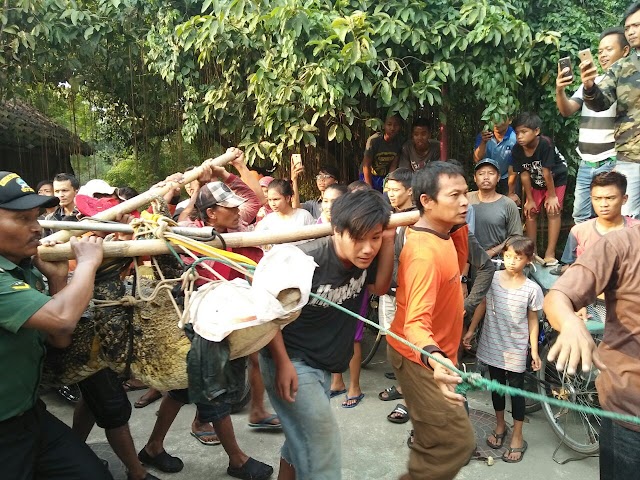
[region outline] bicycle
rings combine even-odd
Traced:
[[[361,363],[361,367],[364,368],[369,364],[374,357],[381,343],[382,339],[385,334],[377,328],[365,323],[364,326],[363,337],[361,341],[362,358]],[[374,295],[370,298],[366,318],[379,325],[379,318],[378,314],[380,299],[379,297]]]
[[[547,356],[555,341],[557,334],[551,327],[543,314],[541,331],[545,335],[544,344],[540,350],[541,368],[537,374],[538,393],[550,397],[597,408],[600,407],[595,382],[598,372],[594,369],[588,372],[578,371],[574,376],[558,371],[556,366],[548,361]],[[599,449],[599,432],[601,421],[599,415],[587,415],[562,407],[558,407],[542,402],[541,407],[546,418],[555,434],[563,443],[576,452],[587,455],[592,455],[597,453]],[[587,328],[598,345],[602,338],[606,313],[604,302],[597,300],[595,304],[588,306],[587,311],[591,318],[587,323]],[[540,271],[534,270],[529,272],[529,278],[539,284],[545,295],[557,277],[549,277],[545,269],[541,267]]]
[[[600,408],[595,382],[599,372],[594,368],[588,372],[579,371],[574,375],[570,375],[564,372],[558,372],[554,364],[548,362],[547,355],[554,342],[549,342],[541,354],[542,366],[538,376],[539,382],[539,394],[591,407]],[[596,454],[599,450],[599,432],[601,424],[601,418],[597,415],[589,415],[560,407],[553,406],[547,403],[543,403],[542,409],[556,436],[571,449],[581,454],[590,455]],[[597,345],[601,342],[604,325],[604,305],[599,301],[587,308],[592,317],[586,324]]]

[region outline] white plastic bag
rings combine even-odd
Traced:
[[[246,280],[238,279],[228,282],[217,282],[201,286],[192,296],[188,306],[190,322],[193,324],[195,332],[205,339],[218,342],[228,336],[231,347],[231,358],[237,358],[259,350],[271,340],[278,330],[295,319],[304,305],[308,302],[314,272],[316,265],[312,257],[308,256],[296,247],[288,245],[279,245],[268,252],[263,258],[256,269],[253,284],[249,285]]]

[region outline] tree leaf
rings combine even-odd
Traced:
[[[328,132],[327,137],[329,141],[333,141],[336,137],[336,134],[338,125],[334,123],[334,124],[331,125]]]
[[[380,94],[383,101],[386,105],[390,104],[391,100],[392,94],[391,86],[387,80],[383,80],[380,85]]]

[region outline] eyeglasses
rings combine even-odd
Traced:
[[[326,180],[331,178],[335,179],[335,177],[331,175],[325,174],[320,174],[315,177],[317,181],[318,180]]]

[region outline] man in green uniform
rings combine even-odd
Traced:
[[[47,412],[44,404],[38,397],[38,389],[45,352],[45,342],[60,348],[69,346],[72,332],[92,296],[95,273],[102,260],[101,239],[90,237],[77,241],[73,239],[70,243],[78,263],[72,281],[67,285],[68,262],[45,262],[36,256],[42,231],[37,220],[41,209],[58,205],[58,198],[39,195],[15,173],[0,171],[0,368],[2,375],[0,386],[0,462],[3,479],[112,479],[105,466],[86,445],[77,438],[66,425]],[[45,285],[42,274],[47,278],[51,297],[44,293]]]

